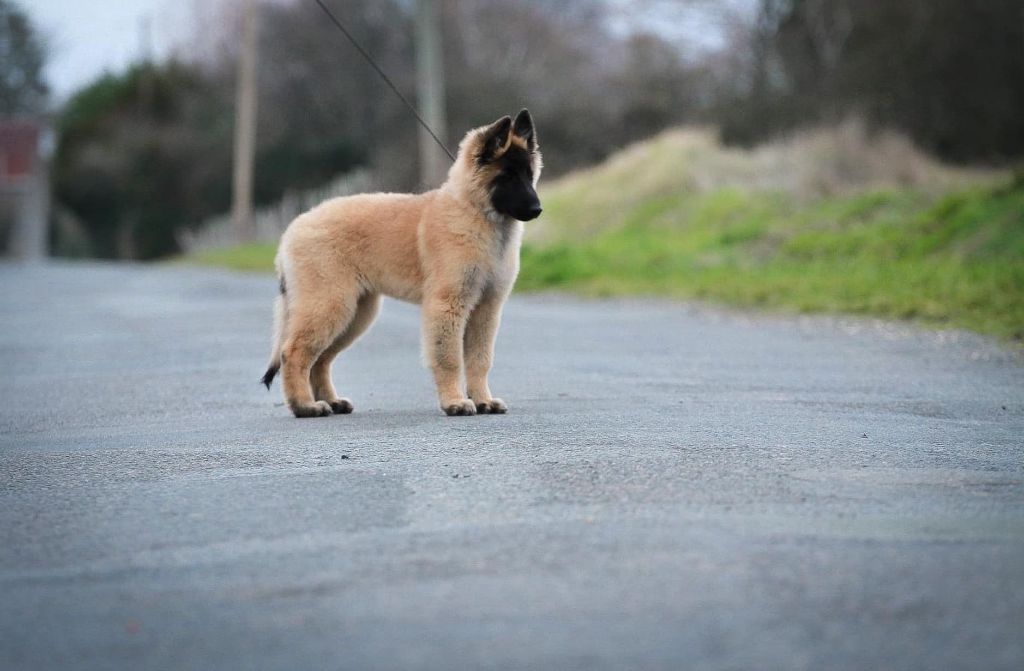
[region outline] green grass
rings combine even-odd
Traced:
[[[595,296],[652,295],[699,299],[736,305],[806,312],[850,313],[913,320],[931,325],[962,327],[1008,339],[1024,340],[1024,174],[998,185],[965,186],[945,195],[917,187],[891,188],[841,196],[813,196],[723,188],[700,192],[633,171],[596,171],[574,174],[543,192],[545,216],[529,225],[517,289],[521,291],[560,290]],[[272,271],[274,245],[248,245],[196,255],[189,261],[247,271]]]
[[[1016,340],[1024,338],[1024,178],[1008,185],[969,188],[943,197],[912,190],[873,191],[845,197],[821,197],[808,202],[781,194],[743,192],[723,189],[701,194],[681,193],[646,199],[609,215],[616,219],[590,235],[573,237],[574,217],[572,199],[586,199],[576,184],[569,195],[554,193],[556,221],[548,221],[548,241],[525,245],[518,288],[527,291],[558,289],[598,296],[660,295],[806,312],[849,313],[918,320],[927,324],[957,326]]]
[[[186,258],[185,261],[200,265],[220,267],[241,271],[272,272],[274,268],[274,259],[276,252],[276,245],[259,243],[254,243],[229,248],[219,249],[196,253]]]

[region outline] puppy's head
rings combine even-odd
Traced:
[[[507,115],[491,124],[469,131],[461,143],[456,163],[451,172],[449,181],[462,182],[474,201],[486,211],[493,212],[522,221],[529,221],[540,215],[542,207],[535,188],[542,168],[542,160],[538,145],[536,131],[530,113],[525,108],[513,119]]]

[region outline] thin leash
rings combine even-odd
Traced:
[[[403,102],[419,123],[445,152],[454,163],[456,158],[443,142],[439,138],[424,120],[413,105],[406,99],[387,75],[377,64],[370,55],[360,44],[322,0],[314,0],[327,15],[333,23],[344,35],[385,82],[399,99]]]

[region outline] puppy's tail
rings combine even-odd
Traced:
[[[281,274],[280,285],[280,292],[274,302],[274,325],[272,351],[268,367],[261,380],[262,384],[269,390],[274,379],[281,367],[281,362],[283,343],[285,337],[287,322],[287,305],[285,279]]]

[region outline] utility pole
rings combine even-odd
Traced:
[[[435,0],[417,0],[415,37],[416,47],[417,94],[419,110],[426,122],[442,140],[447,136],[446,124],[442,40],[439,19]],[[424,187],[435,188],[445,180],[450,163],[448,158],[425,129],[420,128],[419,137],[420,180]]]
[[[255,141],[257,102],[256,97],[258,14],[257,0],[245,0],[243,33],[237,73],[234,145],[232,219],[236,239],[239,243],[254,239],[253,204],[253,168],[255,153]]]

